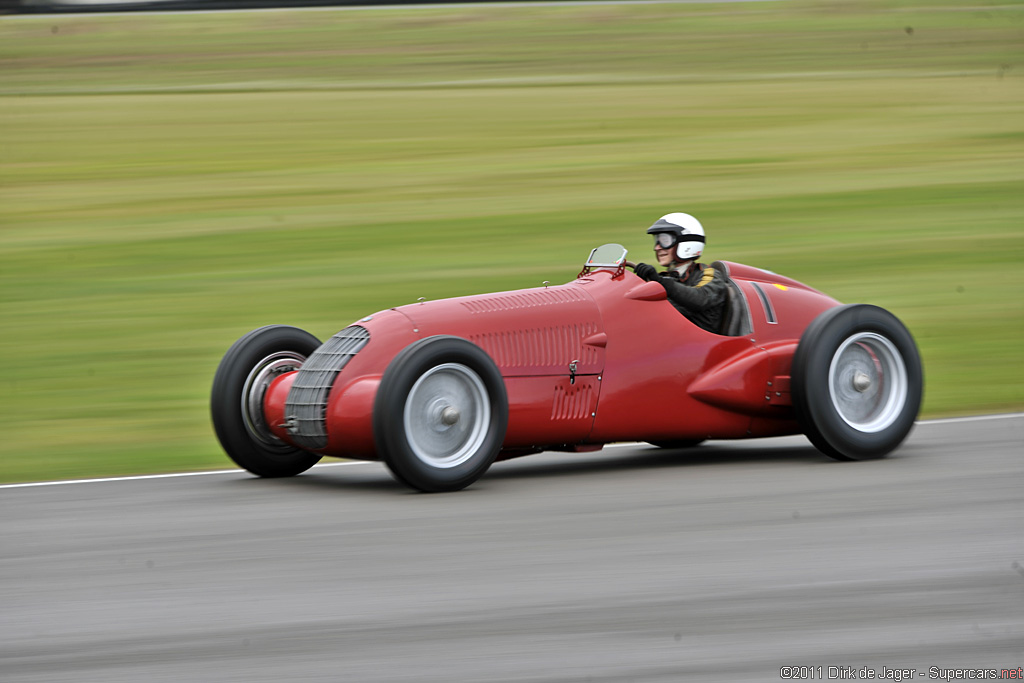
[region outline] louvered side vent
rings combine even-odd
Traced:
[[[568,388],[556,385],[551,416],[552,421],[573,420],[586,419],[591,413],[591,406],[594,400],[593,394],[595,389],[591,384],[579,384]]]
[[[315,351],[306,361],[298,372],[286,400],[286,414],[290,432],[296,444],[308,449],[319,449],[327,446],[326,409],[330,390],[338,374],[345,366],[369,341],[369,331],[359,326],[349,326],[336,334]]]
[[[567,372],[568,363],[577,359],[583,367],[597,363],[599,356],[597,349],[583,344],[583,339],[598,332],[597,324],[587,322],[575,324],[500,331],[470,335],[469,339],[489,353],[500,368],[543,367],[551,368],[559,373]]]
[[[485,295],[471,298],[461,303],[470,314],[497,313],[521,309],[586,301],[586,295],[574,288],[559,288],[543,289],[507,294]]]

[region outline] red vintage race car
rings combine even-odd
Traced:
[[[214,428],[225,451],[242,468],[263,477],[293,476],[307,470],[324,456],[384,461],[397,480],[422,491],[451,491],[466,487],[482,476],[494,461],[547,450],[594,451],[611,442],[642,441],[669,448],[692,446],[706,439],[734,439],[803,433],[824,453],[841,461],[880,458],[899,446],[913,426],[922,399],[922,366],[914,340],[902,323],[888,311],[871,305],[845,305],[796,281],[757,268],[724,261],[711,264],[729,281],[729,299],[721,330],[713,334],[694,325],[672,306],[661,283],[644,281],[627,269],[626,250],[619,244],[594,249],[579,276],[568,284],[411,304],[375,313],[343,329],[324,343],[303,330],[278,324],[257,329],[238,340],[226,353],[216,372],[211,399]]]

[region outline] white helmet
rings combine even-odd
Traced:
[[[657,243],[659,233],[666,233],[674,236],[676,243],[676,261],[689,261],[700,257],[703,251],[705,243],[705,232],[700,222],[694,216],[684,213],[677,212],[668,214],[662,217],[647,230],[648,234],[654,234]],[[671,244],[662,244],[667,248]]]

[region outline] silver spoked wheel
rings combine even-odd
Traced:
[[[491,419],[491,408],[487,390],[480,376],[470,368],[460,363],[445,363],[431,368],[418,378],[409,393],[404,406],[403,421],[408,444],[415,457],[425,464],[435,468],[447,469],[457,467],[471,459],[478,451],[486,438]]]
[[[296,352],[284,351],[270,354],[254,366],[246,378],[241,395],[241,407],[243,420],[247,431],[254,438],[266,446],[291,450],[292,447],[285,444],[270,431],[264,417],[263,403],[266,392],[273,380],[282,374],[299,369],[307,358]]]
[[[847,425],[861,432],[870,433],[880,432],[895,423],[902,413],[908,397],[909,386],[907,369],[900,353],[891,340],[872,332],[863,332],[848,337],[838,348],[833,356],[828,375],[828,390],[834,407],[839,416]]]

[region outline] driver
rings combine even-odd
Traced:
[[[670,303],[689,320],[703,329],[717,334],[720,330],[725,306],[727,301],[727,285],[722,274],[712,268],[695,261],[702,254],[705,242],[705,232],[700,222],[694,217],[685,213],[671,213],[662,217],[646,231],[655,238],[655,253],[658,263],[667,271],[659,273],[654,266],[642,263],[635,264],[634,273],[646,281],[657,281],[665,287]]]

